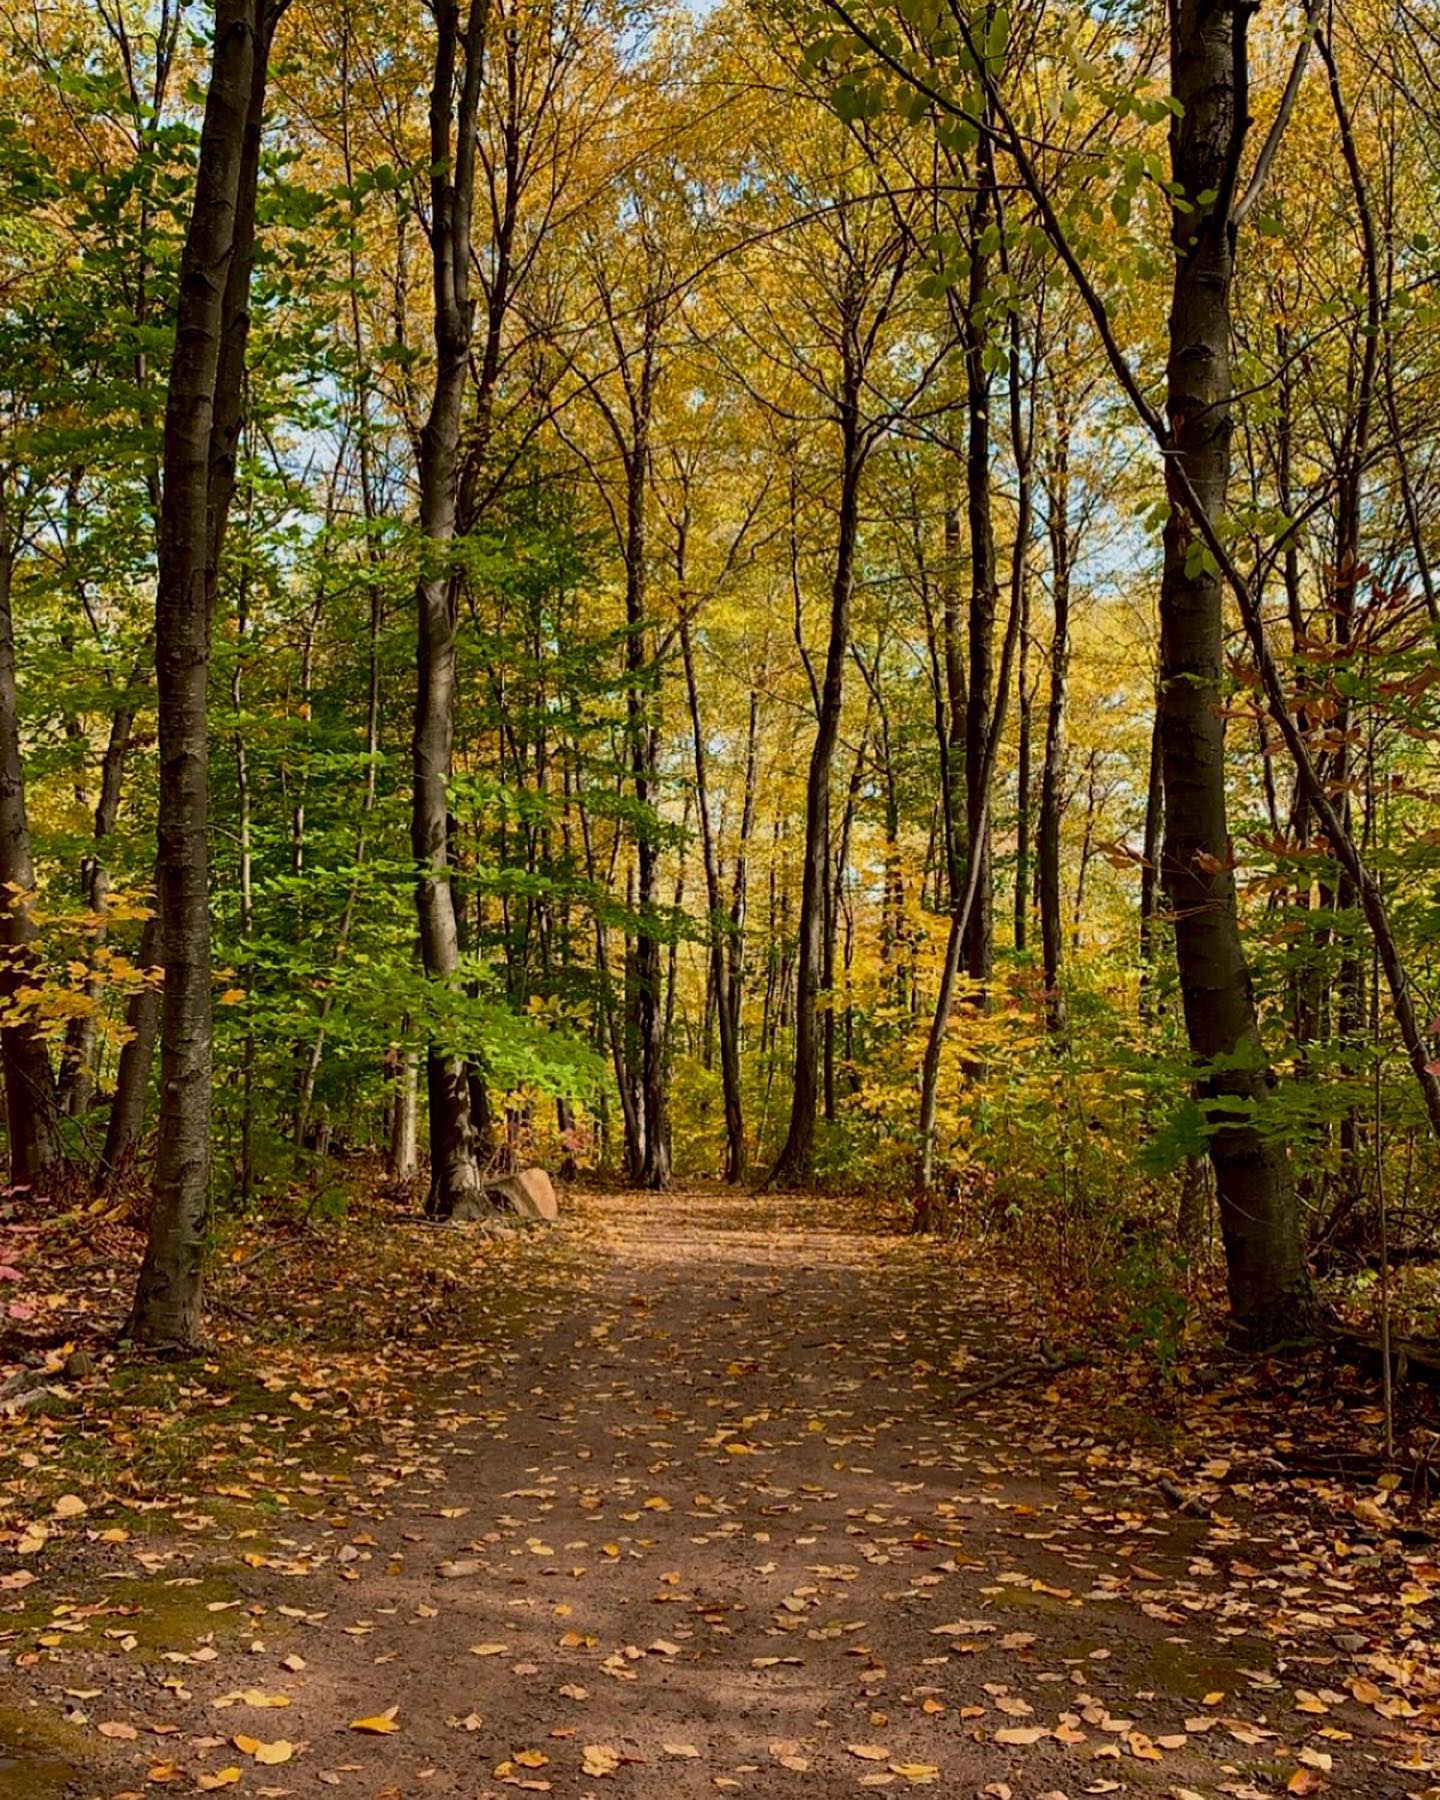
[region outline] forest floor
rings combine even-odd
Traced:
[[[1085,1365],[966,1393],[1035,1346],[1034,1298],[977,1256],[875,1230],[857,1203],[690,1193],[575,1197],[560,1227],[501,1240],[410,1224],[431,1275],[367,1282],[359,1248],[308,1299],[281,1252],[256,1262],[270,1298],[216,1286],[224,1337],[212,1361],[162,1369],[115,1360],[0,1431],[1,1795],[23,1800],[221,1790],[259,1796],[558,1796],[843,1795],[883,1787],[1003,1800],[1138,1796],[1440,1796],[1440,1674],[1432,1662],[1440,1577],[1423,1510],[1395,1518],[1401,1495],[1286,1470],[1334,1401],[1321,1368],[1259,1379],[1237,1364],[1163,1407]]]

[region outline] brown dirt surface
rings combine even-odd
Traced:
[[[1437,1704],[1429,1615],[1440,1581],[1423,1530],[1388,1532],[1390,1493],[1342,1506],[1326,1486],[1248,1476],[1254,1445],[1216,1454],[1226,1415],[1210,1395],[1185,1451],[1136,1448],[1135,1420],[1113,1422],[1087,1370],[1026,1374],[975,1398],[963,1390],[1033,1350],[1028,1298],[976,1257],[874,1230],[854,1203],[689,1192],[570,1198],[561,1227],[499,1242],[451,1231],[432,1287],[450,1294],[472,1268],[475,1305],[436,1311],[416,1340],[342,1360],[322,1340],[250,1347],[253,1391],[208,1391],[204,1366],[167,1379],[84,1481],[64,1459],[65,1418],[11,1422],[22,1465],[0,1554],[1,1798],[178,1793],[496,1800],[518,1790],[562,1797],[827,1796],[884,1788],[1003,1800],[1333,1794],[1384,1800],[1440,1793],[1429,1770]],[[117,1482],[115,1457],[153,1451],[181,1400],[192,1422],[210,1410],[219,1424],[143,1495]]]

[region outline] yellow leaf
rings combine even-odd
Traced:
[[[620,1766],[621,1759],[617,1752],[609,1745],[584,1745],[582,1755],[582,1771],[585,1775],[593,1777],[612,1775]]]
[[[197,1778],[198,1786],[205,1791],[211,1791],[237,1783],[241,1778],[241,1769],[237,1766],[229,1766],[212,1773],[201,1772]]]
[[[352,1721],[350,1726],[351,1730],[368,1734],[381,1735],[398,1732],[401,1728],[395,1717],[399,1706],[391,1708],[380,1714],[360,1718]]]

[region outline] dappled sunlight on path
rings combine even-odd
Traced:
[[[803,1197],[697,1193],[577,1198],[561,1228],[520,1248],[504,1339],[448,1347],[449,1389],[394,1429],[386,1450],[308,1517],[230,1542],[160,1549],[155,1579],[199,1580],[217,1559],[249,1613],[242,1637],[174,1643],[168,1663],[90,1655],[32,1676],[40,1687],[95,1690],[90,1715],[177,1724],[180,1733],[135,1748],[134,1790],[163,1752],[188,1787],[225,1781],[260,1796],[554,1793],[559,1796],[839,1795],[877,1787],[1030,1800],[1098,1794],[1246,1796],[1327,1791],[1397,1800],[1424,1787],[1345,1689],[1353,1667],[1335,1649],[1327,1596],[1299,1571],[1282,1533],[1173,1514],[1139,1465],[1086,1432],[1045,1378],[967,1400],[960,1389],[1030,1346],[999,1292],[934,1245],[867,1229],[864,1208]],[[1298,1633],[1277,1616],[1297,1585],[1317,1629]],[[284,1767],[266,1768],[246,1742],[288,1746]]]

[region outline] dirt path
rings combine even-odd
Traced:
[[[1081,1436],[1060,1395],[1038,1383],[957,1401],[956,1387],[1015,1353],[1019,1329],[991,1294],[921,1244],[860,1234],[808,1202],[688,1196],[607,1199],[516,1261],[505,1309],[513,1341],[455,1347],[449,1390],[427,1413],[399,1415],[388,1445],[359,1459],[342,1495],[296,1458],[295,1489],[276,1523],[117,1545],[103,1574],[119,1585],[146,1577],[129,1612],[82,1614],[11,1676],[12,1717],[39,1701],[69,1709],[112,1760],[90,1793],[233,1786],[240,1795],[497,1796],[519,1789],[569,1796],[838,1795],[884,1786],[1023,1800],[1105,1794],[1240,1796],[1325,1792],[1385,1799],[1435,1791],[1347,1691],[1346,1606],[1278,1528],[1179,1517],[1121,1452]],[[105,1580],[73,1593],[106,1600]]]

